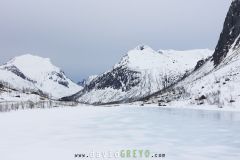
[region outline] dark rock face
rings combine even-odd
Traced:
[[[205,59],[199,60],[196,65],[194,69],[194,71],[198,70],[200,68],[208,61],[213,57],[211,56]]]
[[[53,71],[55,72],[53,72],[48,76],[50,76],[49,79],[53,80],[59,84],[64,86],[68,88],[69,88],[69,83],[65,77],[65,75],[63,71],[60,71],[60,73]],[[58,78],[55,78],[56,77]]]
[[[69,88],[69,83],[66,81],[58,81],[58,84],[62,85],[68,88]]]
[[[213,55],[213,60],[215,65],[218,65],[223,59],[227,54],[229,50],[232,47],[237,48],[239,47],[240,37],[239,39],[240,31],[240,0],[233,0],[233,1],[227,14],[227,16],[224,23],[223,30],[220,36],[220,38],[216,47],[215,51]]]
[[[26,76],[15,66],[8,66],[3,68],[6,70],[11,71],[11,72],[25,80],[35,83],[37,82],[32,80]]]
[[[194,69],[194,71],[195,71],[201,67],[205,62],[205,60],[199,60],[197,63],[197,64]]]
[[[64,86],[65,87],[69,88],[69,82],[67,80],[63,71],[58,72],[60,73],[54,71],[54,72],[47,74],[49,75],[49,79],[53,80],[53,81],[58,83],[59,84]],[[12,65],[13,66],[8,66],[4,67],[4,69],[11,72],[25,80],[29,81],[33,83],[37,83],[37,82],[29,78],[20,71],[16,66]]]
[[[104,74],[96,78],[92,81],[89,84],[85,85],[84,89],[72,96],[68,97],[64,97],[60,100],[68,101],[75,100],[82,96],[84,94],[91,91],[92,90],[96,89],[96,90],[108,88],[114,88],[112,89],[123,90],[121,91],[125,92],[129,91],[132,88],[136,86],[140,83],[140,77],[139,79],[140,74],[139,72],[133,71],[121,66],[116,68],[111,71]]]
[[[0,88],[1,90],[4,86],[0,81]]]
[[[125,92],[129,90],[133,87],[139,84],[140,82],[138,75],[139,74],[138,72],[129,70],[125,68],[120,67],[113,69],[111,72],[107,72],[107,73],[100,76],[91,82],[89,85],[85,86],[85,88],[88,92],[89,91],[93,89],[104,89],[110,87],[114,89],[120,89]]]

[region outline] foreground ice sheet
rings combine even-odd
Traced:
[[[19,111],[7,113],[0,113],[0,160],[70,160],[79,158],[74,158],[74,154],[91,153],[92,151],[97,152],[112,152],[129,149],[134,150],[148,149],[153,153],[164,153],[167,160],[184,160],[188,159],[197,160],[240,160],[240,112],[203,111],[199,110],[183,109],[146,108],[134,107],[78,107],[76,108],[68,108],[42,109]]]

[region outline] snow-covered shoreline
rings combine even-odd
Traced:
[[[158,106],[158,104],[144,104],[144,106],[141,106],[141,104],[133,103],[135,104],[120,104],[110,105],[94,106],[97,107],[123,107],[128,108],[128,107],[145,108],[163,108],[168,109],[166,108],[173,109],[185,109],[198,110],[215,111],[221,111],[236,112],[240,112],[240,107],[232,106],[226,106],[222,108],[217,107],[219,106],[213,105],[193,105],[185,103],[171,103],[170,105],[164,106]]]
[[[26,110],[49,109],[68,108],[77,107],[81,108],[84,107],[101,108],[99,109],[104,108],[112,107],[119,108],[149,108],[176,109],[181,109],[200,110],[211,111],[230,112],[240,112],[240,107],[237,107],[233,105],[231,106],[225,106],[222,108],[217,107],[219,106],[213,105],[198,105],[190,104],[186,102],[182,101],[184,102],[172,102],[165,106],[160,106],[157,104],[144,104],[144,106],[142,106],[140,102],[131,103],[121,104],[101,105],[80,104],[65,105],[68,103],[58,102],[60,103],[55,102],[51,104],[53,106],[48,105],[44,105],[41,103],[39,103],[39,106],[29,107],[23,107],[23,109],[20,105],[16,110],[16,108],[12,109],[10,107],[8,111],[19,111]],[[12,103],[13,105],[13,102],[10,102],[8,106],[12,107],[11,106]],[[18,103],[20,104],[17,100],[16,103]],[[71,104],[71,102],[67,102],[70,104]],[[2,111],[2,112],[6,112],[6,111]]]

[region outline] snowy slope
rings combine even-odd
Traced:
[[[234,0],[231,5],[229,11],[225,20],[224,26],[214,53],[212,57],[205,62],[200,65],[198,69],[193,72],[186,78],[174,86],[148,97],[145,100],[150,98],[150,102],[168,102],[172,101],[176,106],[176,103],[183,102],[189,104],[197,104],[201,105],[206,104],[216,105],[219,107],[224,107],[228,106],[235,107],[239,107],[240,105],[240,50],[239,40],[240,30],[239,22],[240,14],[240,0]]]
[[[155,102],[153,103],[164,102],[170,102],[170,104],[177,105],[180,103],[184,102],[184,104],[196,104],[201,105],[206,104],[215,105],[219,107],[228,107],[226,106],[235,107],[239,107],[240,103],[240,58],[240,51],[239,49],[229,52],[227,57],[216,67],[214,65],[214,61],[208,60],[204,65],[184,79],[175,85],[163,91],[158,94],[151,96],[149,102]]]
[[[31,90],[38,90],[37,88],[32,81],[26,80],[19,76],[18,76],[15,74],[9,71],[2,68],[2,65],[0,68],[0,82],[4,84],[9,88],[15,89],[17,90],[21,90],[25,88],[31,88]]]
[[[48,58],[42,58],[28,54],[16,57],[0,67],[0,81],[6,82],[16,89],[20,90],[27,89],[36,90],[40,90],[45,93],[49,95],[53,98],[61,98],[59,97],[70,95],[77,92],[83,88],[79,86],[66,77],[63,71],[61,71],[58,67],[54,66]]]
[[[115,65],[111,70],[106,72],[99,76],[94,78],[90,83],[85,86],[83,90],[76,94],[70,97],[65,97],[64,100],[77,100],[81,102],[88,103],[107,103],[119,101],[125,101],[134,100],[151,94],[175,82],[184,76],[186,73],[194,68],[198,60],[204,59],[213,53],[209,49],[202,50],[180,51],[168,50],[155,51],[147,46],[138,46],[138,47],[130,51],[122,58],[120,62]]]

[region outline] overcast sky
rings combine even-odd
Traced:
[[[200,48],[207,48],[214,49],[218,40],[226,14],[231,2],[230,0],[0,0],[0,63],[3,63],[16,56],[28,53],[51,58],[52,62],[63,69],[69,77],[76,81],[93,74],[99,74],[110,68],[130,49],[134,48],[139,44],[146,44],[157,50],[160,49],[171,49],[182,50]]]

